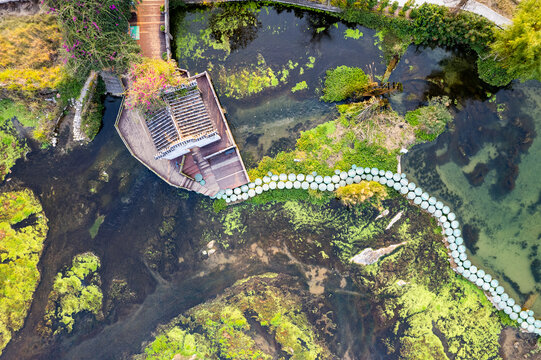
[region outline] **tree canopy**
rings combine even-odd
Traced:
[[[519,5],[518,10],[513,20],[513,24],[504,30],[496,32],[496,39],[491,47],[501,60],[502,64],[509,74],[524,81],[534,79],[541,80],[541,9],[538,0],[523,0]]]
[[[66,53],[65,62],[75,68],[85,70],[89,68],[98,70],[106,68],[123,69],[133,60],[138,50],[138,46],[130,36],[128,30],[128,22],[131,12],[133,2],[128,0],[46,0],[45,4],[49,7],[49,12],[57,15],[63,34],[64,41],[62,45]]]

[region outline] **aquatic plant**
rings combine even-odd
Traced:
[[[271,67],[267,65],[265,59],[261,54],[257,54],[257,64],[253,64],[233,70],[220,65],[217,80],[221,85],[222,93],[226,96],[239,99],[259,93],[267,88],[279,86],[280,81],[285,82],[288,76],[286,75],[279,79],[279,73],[275,72]]]
[[[306,81],[303,81],[296,84],[295,85],[291,90],[294,93],[298,91],[300,91],[308,88]]]
[[[327,71],[324,86],[322,100],[328,102],[341,101],[353,96],[357,96],[368,88],[370,81],[369,77],[364,73],[363,69],[344,66],[341,66]]]
[[[46,217],[38,200],[30,190],[26,189],[21,191],[0,193],[0,250],[1,255],[0,272],[0,328],[0,354],[12,337],[12,334],[22,327],[28,311],[32,302],[32,296],[40,279],[40,275],[37,265],[39,261],[48,229]]]
[[[499,348],[498,338],[501,327],[495,310],[481,290],[467,280],[454,273],[448,265],[447,252],[442,242],[437,239],[442,237],[434,232],[435,225],[418,217],[412,212],[408,212],[416,221],[398,231],[399,241],[406,241],[405,245],[398,251],[361,270],[355,277],[358,283],[374,292],[376,302],[381,304],[378,314],[384,322],[380,325],[387,327],[396,335],[396,339],[385,341],[389,353],[408,359],[438,358],[447,359],[447,353],[457,359],[492,359],[497,357]]]
[[[415,128],[415,134],[417,139],[423,141],[433,141],[445,130],[446,124],[452,120],[453,118],[448,109],[449,103],[450,101],[448,97],[436,97],[431,99],[430,98],[428,105],[406,113],[405,118],[406,121]]]
[[[102,316],[101,312],[103,295],[100,286],[100,278],[97,271],[101,264],[99,258],[91,252],[87,252],[75,256],[70,267],[61,272],[57,273],[48,301],[44,318],[44,322],[48,332],[52,331],[56,334],[62,331],[71,332],[75,321],[74,316],[82,312],[88,311],[98,317]]]
[[[363,33],[358,29],[348,29],[350,28],[346,29],[344,36],[344,38],[351,38],[356,40],[363,36]]]
[[[212,12],[209,21],[209,26],[213,38],[220,43],[228,43],[232,51],[245,47],[257,37],[257,33],[262,23],[258,20],[257,15],[259,8],[255,3],[225,3],[217,5],[216,12]]]

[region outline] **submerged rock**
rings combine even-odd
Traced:
[[[358,254],[351,258],[351,262],[361,265],[368,265],[373,264],[379,260],[379,258],[392,252],[398,247],[406,243],[404,242],[398,244],[394,244],[386,247],[375,250],[371,248],[367,248],[362,251]]]

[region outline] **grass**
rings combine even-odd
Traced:
[[[0,123],[4,123],[12,118],[16,118],[23,126],[28,127],[32,127],[37,126],[38,120],[22,103],[14,101],[10,99],[0,99]]]

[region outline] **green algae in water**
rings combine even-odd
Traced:
[[[351,38],[357,40],[363,36],[363,33],[358,29],[346,29],[344,36],[344,38]]]
[[[44,318],[45,332],[48,333],[54,330],[54,335],[62,331],[71,332],[75,323],[74,316],[82,312],[87,311],[99,318],[103,316],[101,312],[103,295],[99,286],[101,282],[97,271],[101,264],[99,258],[94,254],[89,252],[81,254],[75,256],[70,267],[63,272],[59,272],[55,278],[53,288],[50,294],[46,309],[46,313]]]
[[[93,240],[96,236],[100,228],[104,221],[105,217],[104,215],[98,215],[96,219],[92,225],[89,230],[89,234]]]
[[[298,91],[304,90],[308,88],[306,81],[303,81],[296,84],[295,85],[291,90],[294,93]]]
[[[279,79],[279,74],[266,64],[265,60],[261,54],[257,54],[257,65],[251,65],[246,67],[242,67],[235,70],[231,69],[227,69],[221,64],[218,71],[218,82],[221,84],[219,92],[223,93],[226,96],[238,99],[257,94],[268,88],[277,86],[282,82],[286,82],[288,74],[284,69],[284,75]]]
[[[292,279],[284,275],[268,273],[260,276],[254,276],[237,282],[216,299],[192,308],[163,327],[156,338],[144,351],[147,358],[158,359],[168,359],[178,353],[184,356],[192,356],[196,359],[273,359],[281,352],[294,359],[316,360],[331,356],[330,351],[320,342],[317,328],[311,324],[305,313],[308,310],[318,311],[306,303],[307,294],[289,286]],[[269,346],[261,346],[261,341],[265,342]]]
[[[43,243],[48,232],[47,219],[38,200],[30,190],[26,189],[21,191],[0,193],[0,245],[1,253],[0,276],[3,280],[0,284],[0,335],[0,354],[11,339],[13,333],[22,327],[28,311],[32,302],[32,297],[40,279],[40,274],[37,266],[43,249]],[[30,221],[24,225],[23,221]],[[20,228],[13,228],[20,224]]]

